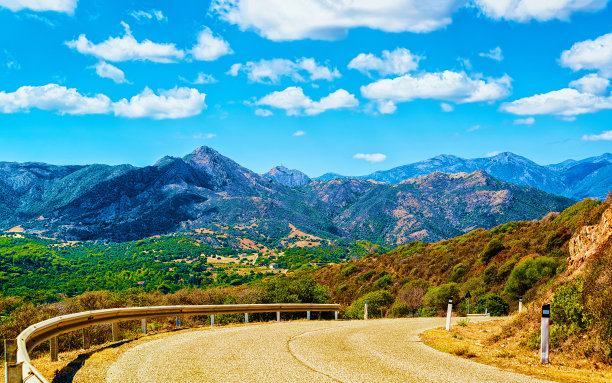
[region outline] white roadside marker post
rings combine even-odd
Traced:
[[[142,334],[147,334],[147,319],[141,319],[141,330]]]
[[[338,311],[335,311],[334,314],[334,320],[338,320]]]
[[[310,320],[310,311],[307,311],[307,320]]]
[[[244,314],[245,318],[245,323],[247,323],[248,325],[249,321],[248,313],[246,313]]]
[[[211,322],[211,326],[214,326],[215,322],[215,315],[210,315]]]
[[[281,315],[280,311],[277,311],[276,314],[277,322],[280,322],[281,320]]]
[[[446,330],[449,331],[450,331],[451,321],[452,312],[453,298],[451,297],[448,302],[447,311]]]
[[[521,313],[522,309],[522,298],[519,298],[518,309],[518,313]]]
[[[551,304],[547,303],[542,306],[541,331],[541,363],[549,364],[549,335],[550,309],[550,305]]]
[[[368,301],[365,301],[364,310],[364,320],[368,320]]]
[[[181,320],[179,316],[177,316],[176,319],[176,327],[179,328],[181,327]]]

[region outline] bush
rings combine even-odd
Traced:
[[[370,270],[359,275],[356,279],[357,282],[363,282],[370,281],[370,279],[377,273],[373,270]]]
[[[496,255],[504,249],[503,243],[497,239],[492,239],[487,245],[484,250],[480,253],[479,258],[481,262],[486,264]]]
[[[427,316],[434,315],[439,312],[446,310],[449,298],[452,297],[458,298],[460,294],[460,290],[458,284],[454,283],[448,283],[429,289],[423,298],[423,307],[422,314]],[[457,300],[455,300],[455,304],[458,304]]]
[[[342,268],[341,273],[342,276],[347,277],[352,274],[356,271],[356,267],[354,264],[350,264]]]
[[[376,281],[373,286],[373,287],[378,289],[382,289],[392,284],[393,282],[393,276],[391,275],[385,275],[376,280]]]
[[[393,297],[389,291],[385,290],[378,290],[367,294],[356,300],[346,312],[345,316],[350,319],[362,319],[364,316],[364,310],[365,302],[368,301],[368,313],[369,317],[380,317],[381,315],[380,311],[389,307],[394,302]]]
[[[492,316],[503,316],[508,315],[509,309],[509,304],[500,296],[496,294],[490,293],[492,294],[487,294],[478,298],[476,305],[475,310],[480,313],[484,313],[486,308],[488,313]]]
[[[581,296],[583,289],[583,280],[578,278],[567,282],[557,288],[555,292],[554,297],[551,303],[551,322],[555,324],[560,332],[560,338],[564,339],[576,332],[587,329],[588,321],[584,314],[584,309],[581,300]]]
[[[466,265],[462,263],[459,263],[454,267],[448,278],[449,282],[456,282],[456,283],[460,282],[463,277],[467,273],[468,269]]]
[[[395,318],[400,317],[406,317],[413,313],[413,312],[408,304],[401,302],[396,301],[391,308],[391,316]]]
[[[403,288],[399,291],[398,296],[398,300],[403,303],[407,304],[411,313],[415,313],[422,305],[422,300],[427,291],[429,286],[429,282],[421,279],[415,279],[405,284]]]
[[[539,281],[545,278],[551,277],[555,275],[559,266],[558,260],[548,257],[537,257],[533,258],[529,258],[517,264],[512,271],[506,283],[504,291],[513,298],[517,298],[521,297]]]

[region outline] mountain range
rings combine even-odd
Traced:
[[[0,230],[15,229],[42,236],[67,239],[122,241],[207,227],[214,224],[249,228],[245,235],[273,242],[289,234],[296,227],[303,232],[329,239],[366,239],[376,243],[398,244],[415,239],[434,241],[455,236],[479,227],[488,228],[513,220],[539,219],[550,211],[560,211],[572,204],[573,200],[534,189],[498,180],[482,170],[450,173],[435,172],[393,184],[367,179],[338,179],[330,181],[310,181],[300,174],[280,167],[264,176],[253,172],[208,147],[201,147],[183,158],[164,157],[151,166],[139,167],[120,165],[59,166],[40,163],[18,163],[0,162]]]
[[[441,155],[422,161],[393,168],[389,170],[375,172],[364,176],[352,177],[343,176],[335,173],[326,173],[315,180],[328,181],[334,179],[347,178],[368,179],[393,184],[409,179],[437,172],[452,173],[482,170],[486,172],[497,179],[523,186],[530,186],[550,193],[564,196],[576,200],[581,200],[588,197],[601,200],[605,200],[611,188],[612,182],[612,154],[608,153],[578,161],[574,160],[567,160],[558,164],[546,165],[540,165],[524,157],[509,152],[505,152],[490,157],[470,159],[465,159],[450,155]]]

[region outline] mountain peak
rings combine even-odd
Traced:
[[[293,169],[289,169],[281,165],[282,166],[277,166],[271,169],[266,173],[262,175],[268,179],[272,179],[284,185],[289,186],[299,186],[307,184],[311,182],[311,179],[307,175],[302,172],[298,170]]]

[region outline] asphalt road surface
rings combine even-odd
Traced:
[[[545,382],[538,379],[474,362],[434,350],[420,342],[418,334],[427,329],[444,326],[445,318],[419,318],[415,319],[393,319],[362,321],[311,321],[256,324],[239,327],[220,328],[188,332],[145,343],[131,349],[122,354],[107,372],[107,383],[137,383],[234,382],[504,382]]]

